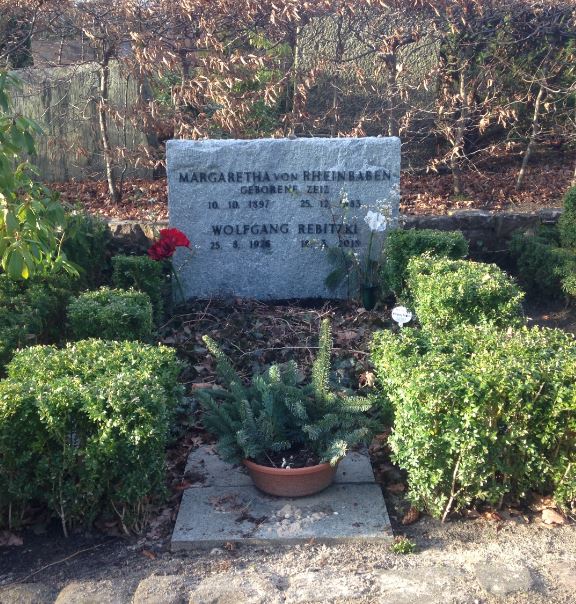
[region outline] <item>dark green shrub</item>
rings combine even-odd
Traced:
[[[74,211],[67,214],[66,219],[65,238],[63,244],[63,250],[68,260],[78,268],[80,275],[80,281],[84,289],[92,289],[109,282],[110,274],[110,255],[109,246],[111,238],[110,230],[105,222],[101,219],[81,211]]]
[[[15,349],[33,344],[56,342],[63,337],[65,325],[66,306],[77,285],[73,277],[67,274],[40,276],[35,276],[27,280],[14,281],[4,274],[0,276],[0,370],[10,359]]]
[[[439,516],[451,509],[459,509],[478,500],[497,504],[506,496],[522,499],[530,489],[553,493],[558,504],[567,506],[576,499],[576,343],[573,336],[560,330],[523,328],[505,333],[492,325],[476,326],[463,325],[452,330],[439,331],[405,328],[397,335],[387,332],[377,332],[373,342],[372,356],[379,384],[385,396],[391,400],[395,411],[394,432],[389,441],[396,461],[408,474],[410,499],[417,506]]]
[[[564,211],[558,222],[558,226],[562,247],[576,250],[576,187],[572,187],[567,191],[563,201]]]
[[[31,347],[17,352],[8,367],[8,378],[0,382],[0,519],[17,524],[25,507],[33,502],[45,505],[60,518],[65,531],[74,526],[89,527],[94,518],[103,511],[118,514],[125,528],[137,528],[144,516],[146,501],[164,493],[164,459],[166,442],[181,392],[177,382],[180,366],[172,349],[148,346],[140,343],[89,340],[67,345],[63,350],[48,346]]]
[[[443,258],[423,257],[411,258],[408,268],[408,286],[416,314],[423,327],[445,329],[464,324],[492,323],[499,326],[519,325],[523,322],[522,300],[524,295],[510,277],[495,265],[463,260],[451,260]]]
[[[519,233],[514,234],[510,243],[510,251],[516,262],[516,268],[519,281],[528,294],[535,297],[558,298],[572,290],[570,276],[576,272],[576,255],[573,251],[559,247],[557,229],[539,229],[534,235]],[[566,280],[567,288],[563,285]]]
[[[152,333],[152,307],[147,294],[131,290],[111,289],[103,286],[100,290],[85,292],[72,300],[68,306],[67,315],[70,332],[74,339],[84,339],[94,337],[113,340],[149,340]]]
[[[468,253],[468,243],[460,231],[442,231],[430,229],[419,229],[403,230],[391,231],[387,238],[384,253],[386,258],[382,276],[385,289],[390,290],[397,296],[401,296],[404,291],[406,283],[408,262],[413,257],[428,253],[432,255],[454,259],[464,258]]]
[[[152,259],[147,256],[133,256],[117,255],[112,258],[113,271],[112,280],[114,287],[125,289],[132,288],[145,293],[149,296],[154,312],[154,318],[158,324],[163,318],[163,288],[165,282],[161,263]]]

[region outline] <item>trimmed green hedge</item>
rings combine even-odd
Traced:
[[[510,251],[516,262],[516,269],[519,281],[530,296],[546,299],[553,298],[560,298],[565,294],[576,295],[576,289],[572,283],[576,274],[576,253],[572,250],[560,247],[557,228],[549,227],[544,229],[540,229],[534,234],[514,233],[510,243]]]
[[[384,250],[385,263],[382,273],[382,277],[385,290],[391,290],[398,298],[405,293],[408,263],[411,258],[427,253],[435,256],[456,259],[464,258],[468,253],[468,243],[460,231],[444,231],[429,229],[418,229],[404,230],[398,229],[390,233],[387,237]]]
[[[417,317],[423,327],[430,328],[448,329],[464,324],[492,323],[499,326],[520,325],[523,321],[522,299],[524,294],[507,274],[495,265],[463,260],[452,260],[441,258],[423,257],[411,259],[408,266],[408,286]]]
[[[68,260],[72,262],[79,270],[79,279],[83,289],[93,289],[107,283],[110,277],[110,253],[111,233],[105,221],[80,210],[73,210],[67,214],[65,236],[62,248]]]
[[[562,247],[574,250],[576,250],[576,187],[571,187],[566,193],[563,200],[564,211],[558,222],[558,226],[560,237]]]
[[[17,352],[8,367],[8,378],[0,382],[0,518],[6,524],[17,525],[24,510],[31,503],[46,505],[61,521],[65,531],[76,526],[88,527],[101,512],[118,515],[127,529],[137,529],[144,516],[146,502],[164,493],[164,471],[165,447],[181,392],[177,381],[181,368],[172,349],[145,345],[140,343],[86,340],[58,349],[52,346],[31,347]]]
[[[375,334],[372,353],[382,398],[392,403],[395,415],[394,431],[389,441],[395,460],[408,474],[410,499],[416,506],[438,516],[482,501],[497,504],[505,497],[516,499],[526,496],[530,490],[553,493],[556,501],[563,506],[576,505],[576,339],[561,330],[523,328],[503,332],[492,325],[476,326],[463,325],[450,330],[440,331],[405,328],[398,334],[385,331]]]
[[[2,274],[0,278],[0,372],[17,348],[34,344],[56,342],[62,338],[65,326],[66,307],[72,294],[76,290],[77,282],[68,275],[35,276],[28,280],[15,281]]]
[[[74,339],[85,339],[94,337],[113,340],[150,340],[152,332],[152,308],[149,297],[145,293],[131,290],[112,289],[105,287],[95,291],[84,292],[70,302],[67,313],[70,332]]]
[[[112,258],[113,271],[112,278],[113,287],[124,289],[134,289],[146,293],[149,297],[153,307],[155,320],[158,323],[162,320],[164,312],[163,289],[165,281],[161,262],[156,261],[147,256],[135,256],[117,255]]]

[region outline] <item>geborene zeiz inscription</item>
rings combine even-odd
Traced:
[[[175,264],[186,296],[202,298],[235,296],[267,300],[280,299],[342,297],[346,292],[327,291],[323,281],[331,269],[326,252],[327,246],[340,246],[354,249],[361,255],[365,254],[370,234],[365,219],[368,210],[384,213],[392,226],[397,218],[399,201],[400,141],[396,138],[367,137],[363,138],[341,138],[172,141],[167,142],[167,163],[170,225],[185,232],[194,247],[194,256],[176,255]]]

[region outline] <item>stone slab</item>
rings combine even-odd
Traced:
[[[169,192],[169,223],[187,234],[194,249],[193,255],[180,248],[174,258],[174,265],[179,274],[185,296],[203,298],[236,296],[260,299],[330,298],[348,296],[345,286],[334,292],[325,287],[324,280],[333,267],[328,260],[326,247],[339,247],[357,252],[362,259],[369,248],[370,231],[365,219],[367,211],[378,211],[387,217],[387,227],[397,223],[399,202],[400,142],[398,138],[367,137],[330,139],[326,138],[188,141],[172,140],[167,142],[167,172]],[[373,256],[379,252],[384,233],[377,233],[371,252]]]
[[[259,491],[254,486],[189,488],[184,493],[173,533],[171,545],[173,551],[200,548],[211,548],[230,542],[260,545],[274,543],[292,544],[309,542],[312,538],[315,542],[371,541],[379,542],[392,540],[392,532],[385,504],[380,487],[375,484],[335,484],[318,494],[309,497],[289,499],[269,496]]]
[[[220,458],[213,446],[205,445],[192,452],[189,456],[185,471],[185,479],[191,482],[191,488],[198,488],[216,486],[234,487],[239,486],[251,486],[252,482],[244,467],[227,463]],[[374,483],[374,477],[370,461],[366,453],[351,452],[339,463],[335,479],[335,484],[346,483]]]
[[[489,561],[483,563],[479,563],[474,566],[474,570],[478,583],[489,593],[496,596],[505,596],[515,593],[526,593],[533,589],[535,585],[534,579],[528,567],[520,564],[508,564]]]

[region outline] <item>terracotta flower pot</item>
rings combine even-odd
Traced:
[[[336,471],[336,466],[331,466],[328,462],[309,467],[290,469],[276,468],[260,465],[246,459],[244,463],[256,487],[266,493],[277,496],[290,497],[300,497],[314,494],[323,490],[332,484]]]

